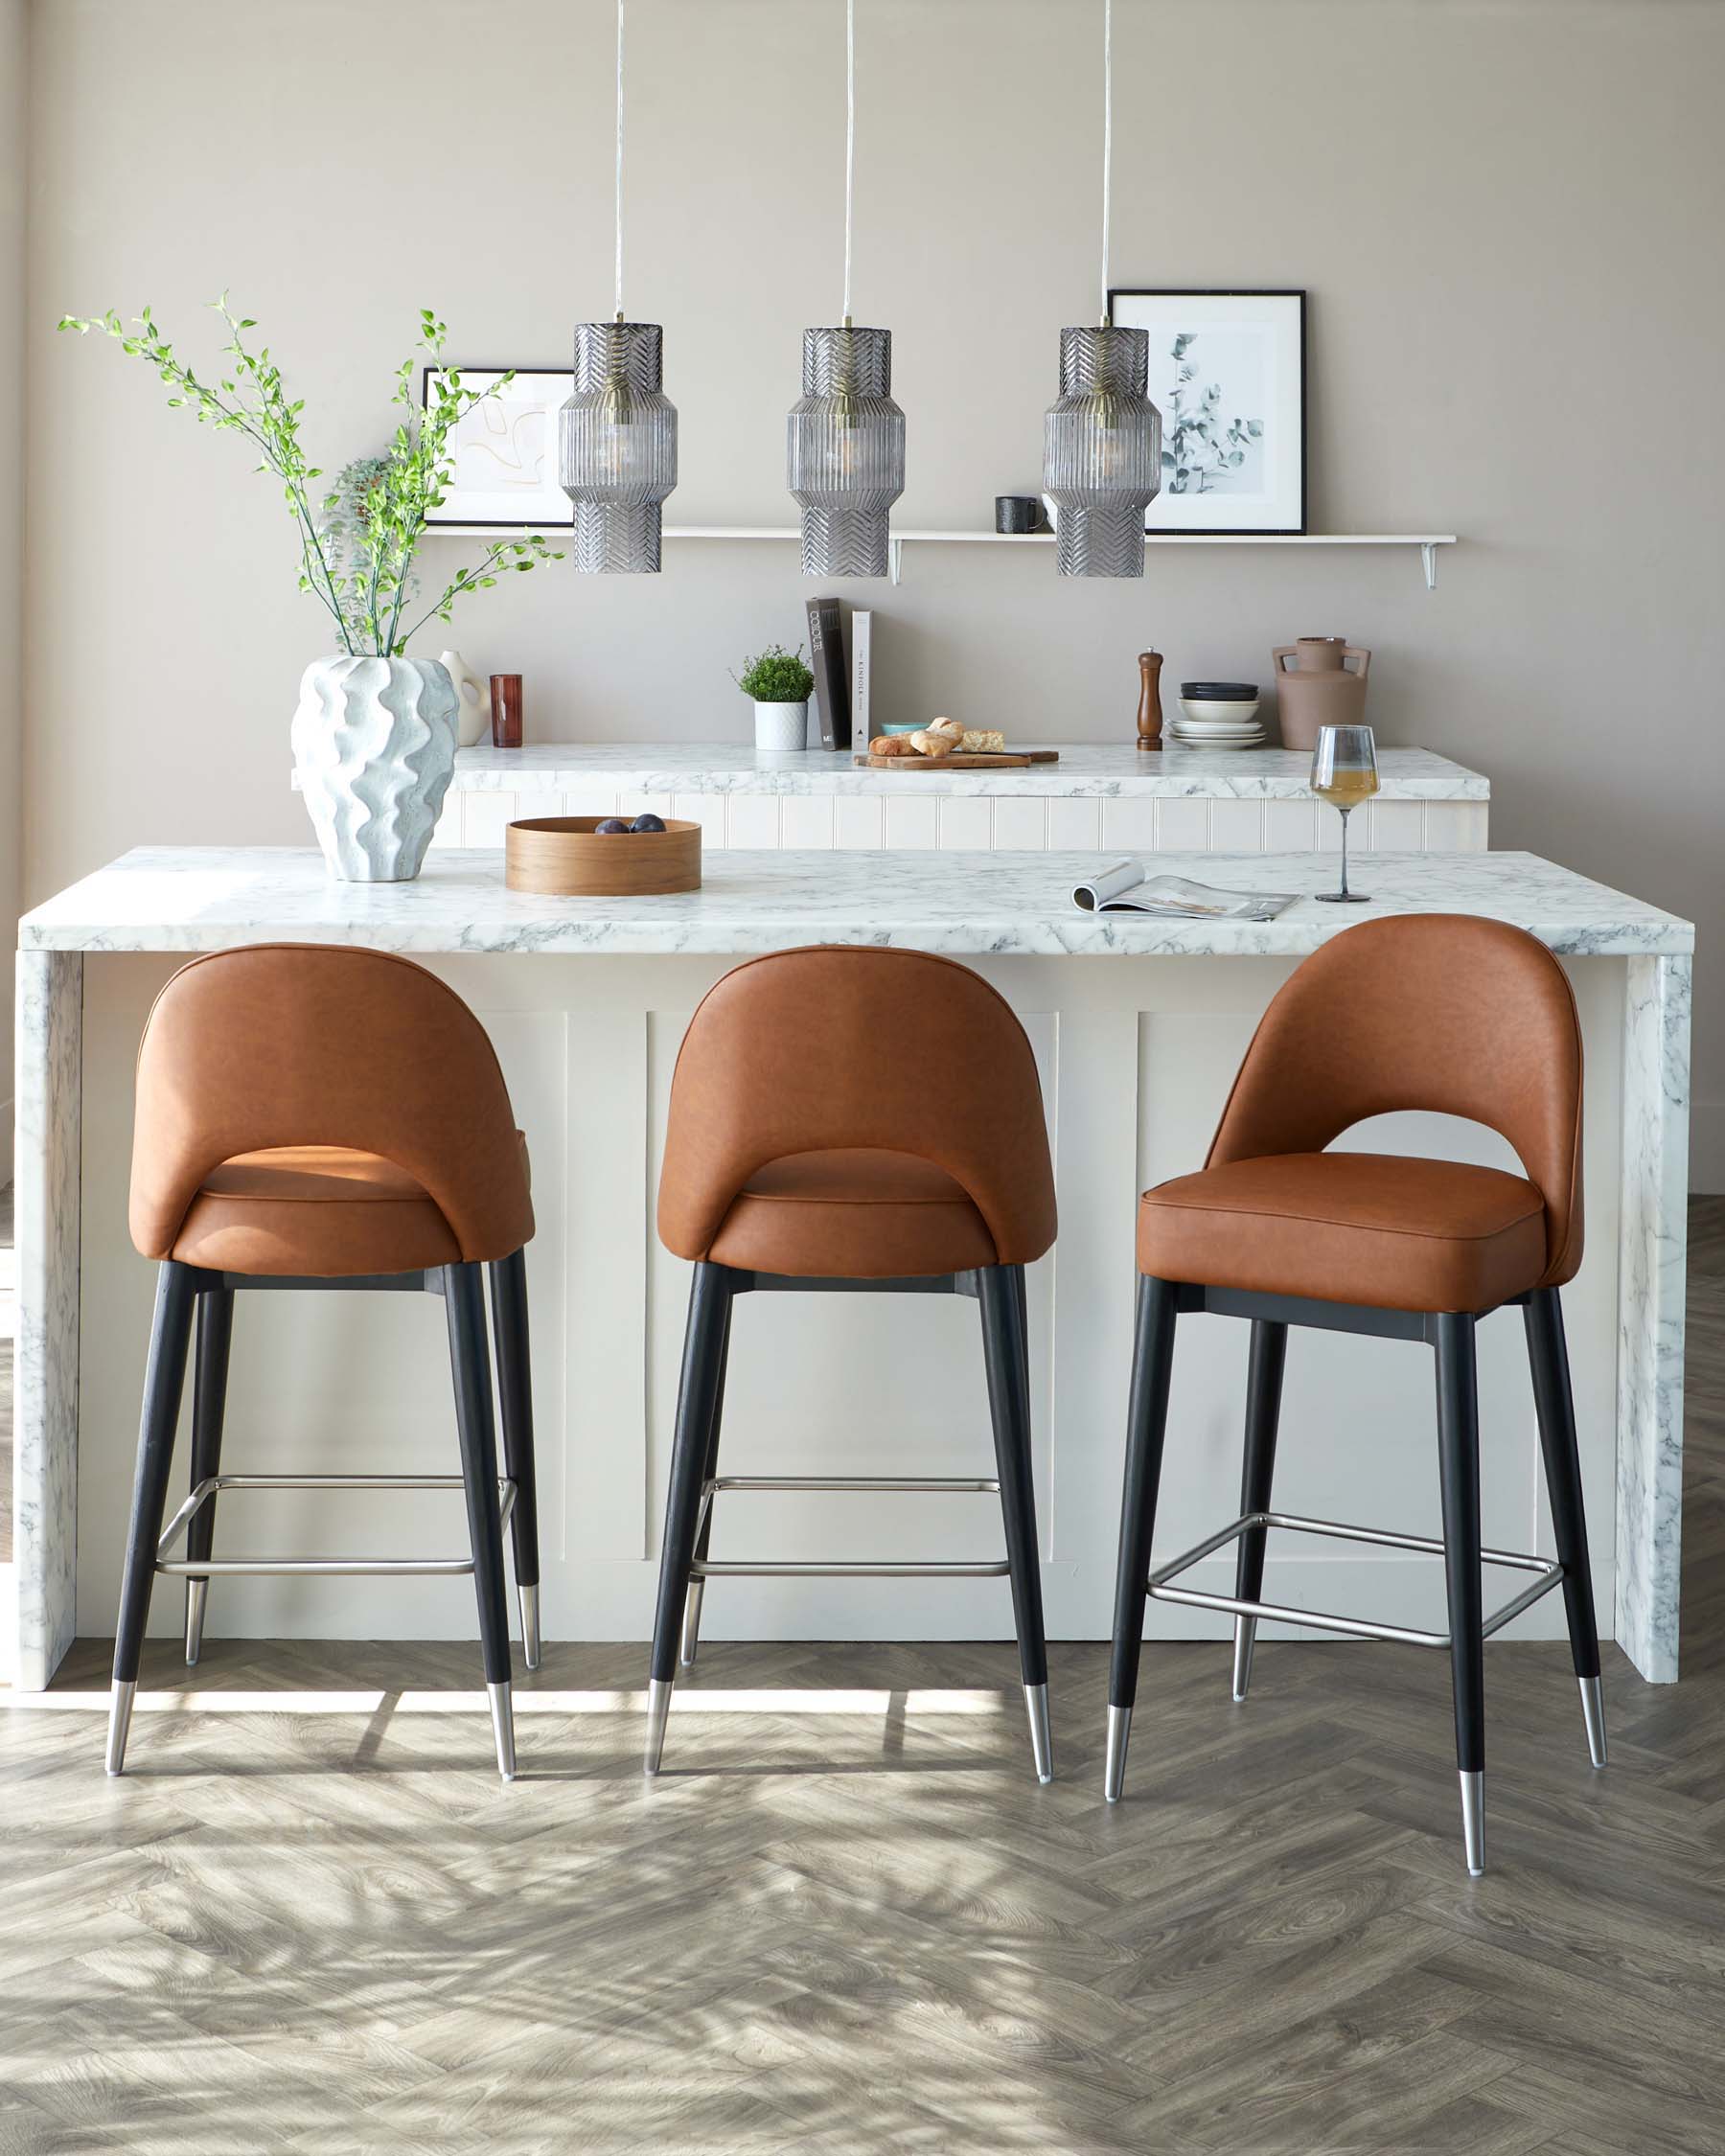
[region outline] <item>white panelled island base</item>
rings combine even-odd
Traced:
[[[702,891],[663,899],[565,900],[508,892],[497,852],[441,849],[414,884],[334,884],[312,851],[142,849],[60,894],[20,927],[16,1682],[41,1687],[74,1636],[112,1631],[153,1282],[126,1231],[133,1057],[151,997],[184,955],[277,939],[366,945],[419,956],[472,1004],[495,1041],[532,1153],[539,1232],[529,1250],[547,1637],[647,1637],[689,1269],[658,1248],[653,1226],[657,1158],[676,1047],[701,994],[739,956],[831,939],[947,952],[977,966],[1021,1013],[1041,1063],[1059,1183],[1060,1240],[1030,1274],[1037,1491],[1049,1635],[1097,1639],[1109,1633],[1135,1285],[1133,1216],[1141,1186],[1198,1166],[1256,1018],[1300,957],[1359,919],[1406,910],[1483,913],[1523,925],[1563,956],[1579,998],[1587,1052],[1587,1259],[1566,1297],[1598,1608],[1644,1677],[1676,1676],[1690,928],[1535,857],[1510,853],[1363,855],[1356,877],[1373,903],[1345,911],[1303,899],[1267,925],[1082,915],[1069,898],[1095,854],[711,852]],[[724,1472],[766,1475],[992,1473],[980,1342],[972,1305],[951,1297],[762,1297],[739,1307],[726,1404]],[[285,1295],[240,1298],[224,1468],[426,1473],[454,1462],[443,1312],[433,1298]],[[1276,1498],[1290,1511],[1437,1534],[1439,1511],[1430,1354],[1403,1343],[1300,1333],[1290,1349]],[[710,1637],[1010,1638],[1003,1581],[723,1580],[702,1619]],[[713,1556],[994,1556],[1000,1522],[975,1500],[783,1494],[720,1513]],[[1248,1328],[1205,1316],[1182,1323],[1158,1549],[1181,1549],[1236,1512]],[[474,1608],[467,1580],[218,1579],[207,1618],[211,1635],[471,1637]],[[401,1553],[460,1540],[460,1518],[438,1493],[399,1495],[380,1517],[361,1499],[311,1492],[223,1502],[217,1553]],[[1520,1317],[1505,1311],[1480,1328],[1484,1542],[1551,1552]],[[1299,1544],[1271,1552],[1271,1599],[1442,1628],[1441,1564],[1416,1552]],[[1334,877],[1328,856],[1297,850],[1152,862],[1221,884],[1317,893]],[[1515,1164],[1490,1132],[1408,1114],[1358,1127],[1345,1144]],[[1153,1603],[1159,1634],[1222,1637],[1226,1618]],[[1561,1609],[1548,1597],[1510,1629],[1526,1638],[1560,1635]],[[157,1594],[154,1627],[177,1629],[176,1596]]]

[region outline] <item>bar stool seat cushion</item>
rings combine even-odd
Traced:
[[[186,1213],[170,1255],[189,1265],[250,1275],[296,1275],[335,1278],[427,1270],[463,1261],[458,1238],[430,1193],[402,1167],[378,1154],[333,1146],[301,1145],[263,1149],[234,1156],[205,1176]],[[527,1172],[525,1137],[516,1133],[523,1178]]]
[[[1139,1273],[1176,1281],[1413,1312],[1479,1312],[1536,1287],[1548,1269],[1548,1223],[1545,1200],[1535,1183],[1500,1170],[1436,1159],[1319,1151],[1240,1159],[1171,1181],[1143,1194],[1138,1215],[1138,1258]]]
[[[711,1261],[739,1269],[805,1277],[876,1278],[942,1274],[999,1263],[995,1238],[962,1185],[935,1163],[918,1156],[879,1148],[806,1150],[774,1159],[752,1172],[733,1200],[711,1245]]]

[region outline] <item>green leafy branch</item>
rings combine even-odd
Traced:
[[[224,293],[214,305],[225,324],[224,369],[213,386],[178,357],[147,308],[129,327],[111,309],[99,318],[63,317],[59,329],[103,333],[155,369],[172,406],[190,408],[199,423],[242,435],[259,454],[258,469],[278,479],[301,546],[299,586],[327,608],[347,654],[399,654],[427,620],[449,620],[454,601],[471,591],[494,586],[499,571],[523,571],[562,558],[539,533],[493,543],[478,562],[458,572],[436,602],[403,632],[401,620],[418,590],[412,564],[431,511],[443,505],[452,465],[451,438],[463,418],[514,378],[506,373],[486,390],[468,387],[457,369],[441,366],[447,325],[423,309],[416,348],[431,363],[428,402],[422,412],[412,395],[413,355],[397,369],[392,402],[403,409],[386,454],[348,467],[313,512],[310,488],[324,473],[307,461],[299,437],[303,401],[290,401],[267,346],[254,349],[245,341],[256,321],[233,315]]]

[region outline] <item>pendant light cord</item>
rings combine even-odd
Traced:
[[[1104,57],[1103,75],[1104,96],[1100,320],[1105,327],[1109,319],[1111,185],[1112,173],[1112,0],[1104,0]]]
[[[855,104],[854,0],[846,0],[846,149],[843,283],[841,320],[848,327],[851,317],[853,201],[854,197]]]
[[[619,322],[624,316],[623,288],[624,240],[623,210],[624,114],[624,29],[625,0],[617,0],[616,22],[616,125],[614,195],[615,204],[615,313]]]

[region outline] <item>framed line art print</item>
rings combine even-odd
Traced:
[[[1149,335],[1149,394],[1162,418],[1162,489],[1146,509],[1146,532],[1167,535],[1305,533],[1304,290],[1225,291],[1110,288],[1110,320],[1117,326],[1145,329]]]
[[[557,480],[558,412],[572,391],[570,371],[520,368],[504,391],[472,407],[449,437],[450,473],[443,503],[428,514],[428,528],[449,525],[494,527],[570,527],[572,504]],[[510,369],[463,366],[459,370],[464,387],[489,388]],[[422,409],[429,401],[433,376],[450,371],[425,367],[422,372]]]

